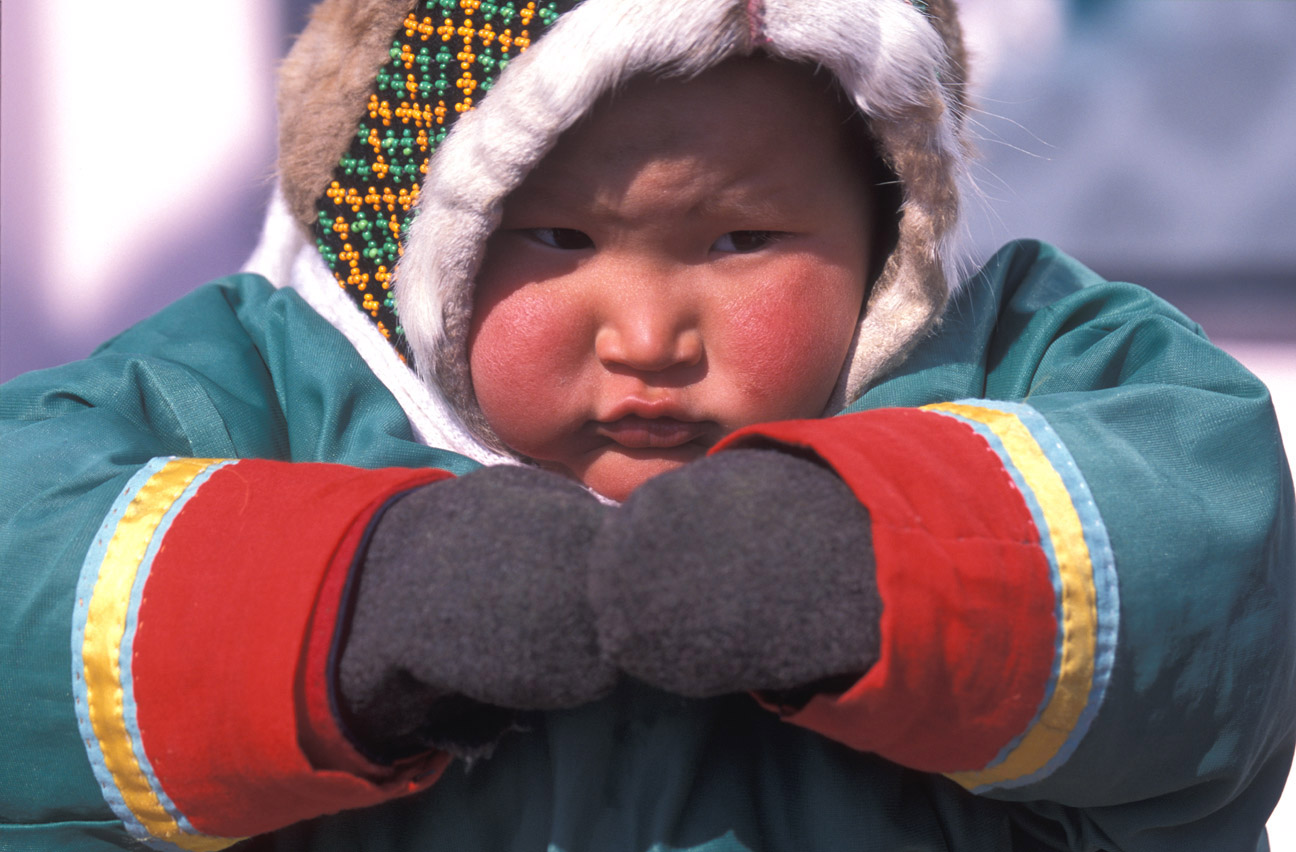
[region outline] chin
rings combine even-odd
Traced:
[[[654,477],[677,469],[692,461],[705,455],[706,449],[697,445],[667,450],[640,450],[622,449],[604,452],[577,477],[583,484],[609,499],[622,502],[638,487]]]

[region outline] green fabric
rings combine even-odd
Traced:
[[[332,461],[364,467],[433,466],[464,472],[478,465],[455,454],[418,445],[397,402],[374,378],[349,343],[291,291],[276,291],[258,276],[237,276],[202,288],[102,346],[87,360],[18,377],[0,388],[0,624],[0,790],[0,838],[7,822],[32,823],[69,818],[111,819],[80,742],[72,700],[70,641],[74,593],[82,560],[111,503],[137,468],[156,456],[251,457],[301,461]]]
[[[365,850],[371,852],[424,849],[484,852],[549,849],[553,852],[649,852],[655,848],[696,852],[775,852],[854,849],[997,852],[1011,847],[1007,805],[954,793],[949,781],[899,768],[871,755],[856,753],[808,731],[781,722],[743,695],[690,701],[626,681],[609,700],[574,710],[547,714],[526,731],[506,739],[494,757],[467,770],[457,763],[430,791],[368,811],[354,811],[285,830],[249,845],[251,850]]]
[[[853,409],[979,398],[1026,402],[1044,415],[1078,462],[1108,527],[1119,577],[1121,613],[1116,665],[1104,705],[1076,753],[1050,776],[994,796],[971,796],[944,779],[915,773],[780,722],[741,696],[693,702],[629,685],[598,704],[541,717],[468,772],[461,765],[424,795],[291,828],[274,838],[282,849],[629,850],[828,849],[997,850],[1023,848],[1165,852],[1265,849],[1260,827],[1281,792],[1296,735],[1296,596],[1292,486],[1265,388],[1172,308],[1139,287],[1104,282],[1050,246],[1022,242],[1003,249],[955,298],[940,329],[921,344],[900,370],[865,395]],[[76,574],[91,536],[127,477],[150,457],[165,454],[316,459],[360,465],[435,465],[466,471],[471,461],[415,443],[399,407],[339,336],[294,295],[246,275],[203,289],[111,342],[88,361],[19,378],[0,389],[0,673],[0,848],[96,849],[111,814],[100,798],[78,737],[71,700],[69,632]]]

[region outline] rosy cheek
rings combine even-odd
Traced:
[[[578,326],[562,302],[544,295],[541,288],[524,287],[499,300],[478,300],[469,345],[469,355],[474,391],[487,420],[502,440],[525,453],[538,438],[537,428],[550,418],[562,416],[564,397],[553,391],[570,380],[577,365],[572,354],[578,351]]]
[[[825,382],[821,374],[828,371],[817,369],[822,365],[834,362],[835,349],[827,344],[819,326],[802,322],[805,313],[797,311],[796,315],[786,315],[749,326],[751,332],[745,340],[748,353],[744,360],[742,385],[749,396],[780,408],[782,403],[799,414],[809,416],[820,413],[816,411],[805,411],[799,399],[804,396],[819,396],[818,389]]]
[[[779,279],[782,286],[765,287],[760,297],[746,300],[732,316],[730,347],[734,379],[755,409],[749,412],[756,420],[820,416],[841,370],[857,320],[864,285],[855,286],[854,279],[836,270],[806,270]]]
[[[515,380],[519,372],[534,364],[543,335],[540,331],[551,324],[540,304],[520,294],[515,295],[476,311],[469,346],[470,363],[475,382],[493,383],[508,380],[510,373]]]

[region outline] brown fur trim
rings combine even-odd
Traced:
[[[279,172],[285,197],[293,216],[309,229],[313,226],[315,201],[325,190],[358,122],[380,67],[387,61],[392,37],[403,19],[414,9],[416,0],[324,0],[313,10],[310,21],[281,66],[279,84]]]
[[[966,83],[968,78],[967,55],[954,0],[928,0],[928,10],[933,26],[941,37],[946,47],[948,58],[947,68],[942,75],[942,81],[945,87],[953,96],[954,103],[958,105],[960,121],[966,111],[967,101]]]
[[[922,104],[915,104],[893,115],[875,118],[872,124],[882,156],[904,186],[904,203],[900,217],[896,245],[869,294],[847,364],[830,399],[827,414],[845,407],[900,363],[937,322],[951,294],[941,251],[958,220],[959,194],[957,180],[939,137],[940,118],[948,109],[938,93],[933,90]]]

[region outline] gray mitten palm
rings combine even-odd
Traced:
[[[585,595],[588,548],[608,509],[577,485],[547,472],[515,467],[492,467],[414,490],[387,509],[376,524],[363,559],[337,675],[339,702],[350,736],[370,755],[386,761],[435,747],[467,756],[485,751],[513,721],[517,710],[545,710],[579,705],[605,695],[614,686],[615,670],[600,658],[592,614]]]
[[[667,691],[696,698],[738,691],[787,692],[790,701],[809,697],[814,690],[839,688],[871,667],[877,656],[880,603],[876,587],[869,516],[847,486],[823,464],[776,450],[746,449],[722,452],[656,478],[639,487],[603,528],[591,551],[590,586],[603,651],[624,672]]]

